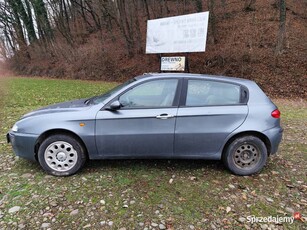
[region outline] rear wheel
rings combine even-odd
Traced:
[[[44,170],[53,175],[58,176],[67,176],[75,174],[79,170],[81,169],[84,164],[86,160],[86,156],[85,151],[82,145],[74,138],[70,136],[66,135],[54,135],[49,137],[44,140],[39,148],[38,153],[38,159],[40,164]]]
[[[242,175],[242,176],[254,174],[260,172],[265,165],[267,160],[267,149],[265,145],[262,140],[254,136],[244,136],[236,139],[229,144],[226,150],[223,155],[223,161],[227,168],[233,173],[237,175]]]

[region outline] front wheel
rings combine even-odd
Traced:
[[[82,145],[74,138],[70,136],[66,135],[54,135],[45,139],[40,146],[38,152],[38,160],[43,169],[50,174],[57,176],[67,176],[75,174],[79,170],[81,169],[84,164],[86,160],[86,156],[85,151]]]
[[[223,161],[227,168],[233,173],[237,175],[243,175],[241,176],[251,175],[260,172],[265,165],[267,160],[268,155],[266,146],[262,140],[254,136],[244,136],[236,139],[228,145],[226,150],[223,155]]]

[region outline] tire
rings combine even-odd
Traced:
[[[223,155],[222,159],[226,167],[234,174],[244,176],[255,174],[261,171],[265,165],[268,157],[267,148],[262,140],[254,136],[244,136],[236,139],[231,142],[226,149]]]
[[[45,139],[40,146],[38,152],[38,160],[42,168],[48,173],[55,176],[69,176],[74,174],[80,170],[83,166],[86,161],[86,157],[85,150],[79,141],[72,137],[68,135],[54,135]]]

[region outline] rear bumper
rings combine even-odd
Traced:
[[[264,132],[265,135],[269,138],[271,145],[271,150],[269,154],[272,155],[272,154],[276,154],[278,150],[278,148],[281,142],[283,134],[283,129],[280,127],[276,127],[271,129],[270,129]]]
[[[38,135],[31,134],[27,134],[11,132],[6,135],[7,141],[9,143],[11,143],[14,153],[15,151],[16,156],[30,160],[35,161],[36,161],[35,156],[35,151],[34,153],[35,145],[36,141],[38,137]]]

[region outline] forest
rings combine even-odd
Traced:
[[[165,17],[206,11],[210,12],[207,48],[206,52],[185,54],[189,59],[190,71],[194,73],[201,73],[241,77],[255,80],[272,97],[307,97],[307,91],[307,81],[307,0],[299,0],[171,0],[38,0],[0,0],[0,55],[4,61],[5,66],[19,75],[28,76],[46,76],[60,78],[66,78],[117,81],[121,81],[146,72],[159,72],[159,55],[145,54],[146,28],[147,20]]]

